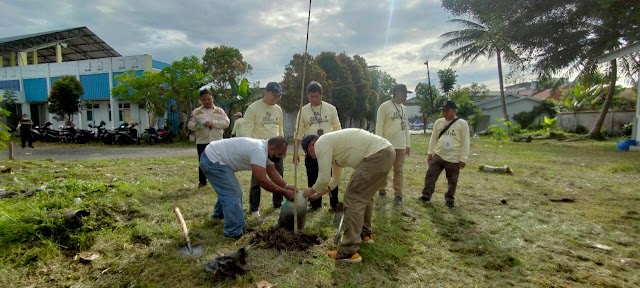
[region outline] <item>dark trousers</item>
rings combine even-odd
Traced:
[[[199,165],[199,170],[198,168],[199,174],[199,184],[202,185],[206,185],[207,183],[207,179],[205,175]],[[197,144],[198,159],[200,163],[200,160],[201,156],[205,149],[208,144]]]
[[[431,199],[431,197],[434,192],[437,179],[443,170],[445,170],[446,176],[448,183],[448,189],[445,195],[445,201],[449,202],[453,202],[456,191],[457,183],[460,169],[459,164],[445,161],[439,156],[435,154],[430,162],[425,178],[425,184],[421,194],[427,199]]]
[[[250,211],[253,212],[259,210],[261,194],[261,188],[258,184],[256,180],[255,175],[252,174],[250,191],[249,195]],[[275,208],[279,208],[282,204],[283,196],[279,194],[272,193],[272,203]],[[279,161],[274,163],[277,170],[282,177],[284,172],[283,158]]]
[[[318,164],[317,160],[307,155],[305,158],[305,164],[308,181],[308,187],[312,187],[317,180],[318,176]],[[331,207],[336,207],[338,203],[338,185],[330,192],[330,203]],[[322,198],[318,199],[310,202],[311,207],[318,207],[318,208],[322,206]]]
[[[26,131],[28,132],[22,132],[20,133],[21,139],[21,144],[22,148],[25,148],[26,146],[27,141],[30,148],[32,145],[32,139],[33,139],[31,131]]]

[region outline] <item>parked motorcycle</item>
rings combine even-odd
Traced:
[[[37,126],[35,126],[35,128],[39,133],[39,140],[45,142],[58,142],[62,141],[62,136],[61,131],[51,129],[52,123],[50,122],[46,122],[43,127]]]
[[[160,129],[156,129],[153,127],[146,128],[144,134],[143,132],[142,138],[150,145],[154,145],[155,143],[159,143],[166,142],[173,143],[173,140],[169,129],[166,125],[164,127]]]
[[[89,127],[92,128],[96,129],[95,136],[96,141],[100,141],[105,144],[112,144],[115,142],[115,138],[116,134],[113,130],[109,130],[105,128],[106,124],[104,121],[101,121],[99,125],[100,126],[94,126],[90,124]]]
[[[118,128],[114,129],[115,135],[114,142],[121,145],[128,144],[139,144],[140,140],[138,134],[138,130],[134,127],[139,124],[135,122],[131,124],[126,122],[121,125]]]

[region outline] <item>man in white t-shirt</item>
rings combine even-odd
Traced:
[[[234,172],[251,170],[258,185],[268,191],[293,201],[296,188],[286,183],[275,168],[274,163],[281,161],[287,152],[287,139],[281,136],[277,136],[267,140],[252,139],[243,137],[237,138],[230,138],[211,142],[206,148],[200,159],[200,167],[206,176],[214,190],[218,195],[211,218],[217,218],[224,219],[224,227],[223,232],[225,237],[237,239],[243,235],[243,227],[245,223],[242,200],[243,191]]]

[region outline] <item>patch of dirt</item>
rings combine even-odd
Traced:
[[[296,234],[284,228],[279,227],[275,227],[268,230],[257,231],[254,237],[250,241],[250,243],[255,244],[261,248],[272,249],[280,251],[303,251],[314,245],[320,244],[323,240],[323,238],[317,235],[308,235],[300,233]]]

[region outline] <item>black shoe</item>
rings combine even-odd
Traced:
[[[313,212],[320,209],[322,207],[320,206],[311,206],[308,210],[307,212]]]
[[[279,204],[275,204],[272,206],[276,209],[278,209],[283,205],[281,203]]]
[[[199,183],[198,188],[203,188],[201,187],[207,186],[207,183]]]
[[[242,233],[240,234],[235,236],[225,235],[224,236],[225,238],[234,239],[232,240],[237,240],[241,238],[244,234]]]
[[[212,215],[211,214],[209,218],[212,220],[218,219],[223,220],[224,220],[224,216],[222,215],[216,216]]]
[[[402,196],[395,196],[394,200],[394,204],[397,205],[403,205],[403,200]]]
[[[446,201],[446,206],[450,209],[455,209],[454,201]]]
[[[424,204],[430,204],[431,202],[430,203],[430,198],[427,198],[427,197],[423,195],[419,197],[416,199]]]
[[[386,196],[387,192],[386,194],[386,191],[379,191],[379,196],[382,197]]]
[[[336,212],[337,208],[337,205],[332,205],[330,208],[331,211]]]
[[[34,148],[36,148],[34,146],[30,145],[27,147]]]

